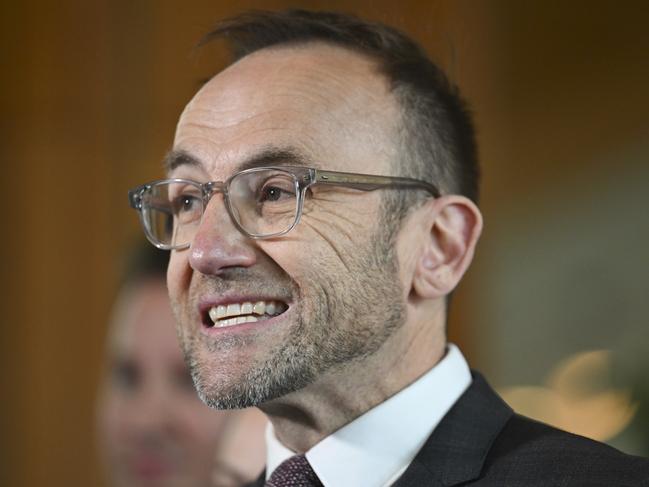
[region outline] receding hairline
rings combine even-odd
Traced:
[[[218,78],[230,70],[249,62],[254,63],[266,56],[282,55],[288,64],[293,62],[296,54],[306,60],[322,61],[324,54],[332,65],[337,64],[341,69],[337,71],[338,77],[331,76],[331,92],[341,101],[333,101],[349,108],[355,115],[363,111],[358,119],[364,126],[371,120],[374,127],[370,132],[375,135],[381,132],[392,139],[394,148],[398,147],[398,121],[402,113],[402,107],[394,93],[390,90],[389,79],[381,70],[380,60],[372,58],[365,53],[337,43],[316,39],[269,46],[256,50],[232,63],[217,73],[194,95],[187,108],[196,101],[213,103],[210,84],[219,82]],[[307,165],[313,167],[323,166],[310,151],[305,150],[299,143],[288,140],[255,148],[236,165],[236,171],[262,165]],[[169,174],[179,167],[207,168],[209,161],[204,160],[197,154],[180,144],[169,151],[162,162],[165,173]],[[340,96],[340,91],[336,89],[337,82],[343,89],[363,93],[364,99],[354,107],[350,102],[350,97]],[[236,77],[225,81],[221,88],[233,85]],[[254,79],[254,72],[247,72],[242,79],[249,78]],[[313,64],[316,74],[322,63],[316,62]],[[328,81],[328,77],[322,77],[323,87]],[[377,136],[377,140],[383,139]]]
[[[356,15],[333,11],[316,11],[300,9],[289,9],[277,11],[251,10],[219,21],[215,27],[200,40],[198,47],[217,41],[228,43],[232,64],[259,51],[272,48],[304,46],[309,44],[320,43],[345,49],[375,60],[380,68],[385,68],[388,63],[395,60],[392,55],[397,52],[411,60],[417,58],[428,58],[426,53],[419,44],[399,30],[386,24],[364,20]]]
[[[390,75],[387,71],[385,61],[376,53],[358,46],[334,40],[316,38],[314,39],[301,39],[282,42],[259,48],[239,56],[235,56],[233,60],[208,78],[204,79],[199,90],[194,95],[198,94],[211,82],[221,75],[226,73],[240,65],[268,55],[272,56],[284,53],[293,54],[307,53],[312,50],[322,48],[348,56],[350,60],[356,61],[356,66],[364,66],[385,88],[385,95],[391,97],[398,107],[402,108],[394,93],[396,87]]]
[[[211,82],[221,75],[225,74],[241,65],[258,59],[268,55],[273,56],[285,53],[290,54],[300,54],[323,48],[339,55],[347,56],[350,61],[356,61],[356,66],[363,66],[386,86],[386,94],[391,94],[394,88],[391,84],[391,80],[380,57],[355,46],[324,39],[307,39],[305,40],[296,40],[274,44],[257,49],[235,59],[210,77],[203,81],[201,87],[194,96],[195,96]]]

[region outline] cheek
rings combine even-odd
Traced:
[[[300,222],[303,239],[311,247],[322,255],[331,258],[336,256],[344,264],[346,260],[353,259],[355,255],[371,247],[372,241],[376,235],[379,216],[377,212],[377,205],[371,205],[375,201],[369,198],[356,201],[351,197],[340,201],[313,202],[312,211]]]
[[[171,251],[167,272],[167,283],[170,296],[173,299],[177,299],[184,291],[188,289],[191,276],[191,271],[188,262],[188,257],[189,253],[186,251]]]
[[[355,225],[347,221],[336,221],[336,216],[323,214],[316,218],[304,218],[296,228],[289,235],[275,241],[259,241],[258,245],[284,272],[299,282],[301,277],[310,276],[315,273],[326,272],[345,271],[356,258],[358,252],[367,248],[369,231],[365,225]]]
[[[103,449],[111,456],[118,454],[121,448],[128,438],[124,419],[127,410],[122,401],[113,396],[109,397],[105,395],[98,411],[97,426],[101,444]]]

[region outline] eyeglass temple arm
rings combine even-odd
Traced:
[[[142,192],[148,185],[143,185],[136,188],[132,189],[128,191],[128,195],[129,203],[130,207],[138,210],[141,209],[141,196]]]
[[[141,195],[143,190],[147,188],[147,185],[144,185],[131,190],[130,189],[128,193],[129,203],[131,207],[137,210],[141,210],[142,208]],[[149,202],[148,206],[152,209],[157,210],[164,213],[171,214],[168,208],[162,205],[158,206]]]
[[[329,184],[367,191],[370,191],[390,186],[397,187],[423,189],[435,197],[439,197],[441,192],[433,185],[424,181],[408,178],[387,176],[369,175],[331,171],[316,170],[314,177],[315,184]]]

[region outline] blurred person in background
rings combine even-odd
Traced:
[[[111,485],[118,487],[237,487],[258,475],[264,465],[263,430],[266,421],[260,413],[252,409],[233,413],[210,410],[198,398],[178,344],[165,281],[168,253],[151,248],[142,248],[132,256],[125,281],[114,305],[107,338],[106,372],[98,394],[97,409],[98,436],[101,458]]]
[[[242,410],[230,410],[224,428],[221,439],[217,447],[213,472],[212,481],[214,487],[232,487],[246,484],[257,474],[262,470],[265,463],[265,452],[263,436],[260,434],[265,430],[267,423],[266,417],[255,407]]]

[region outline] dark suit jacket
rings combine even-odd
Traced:
[[[604,487],[649,486],[649,460],[624,454],[604,444],[562,431],[514,413],[490,387],[480,374],[474,372],[472,384],[442,420],[399,480],[395,483],[395,487],[449,486],[512,487],[548,487],[599,486]],[[263,476],[253,486],[263,486]]]

